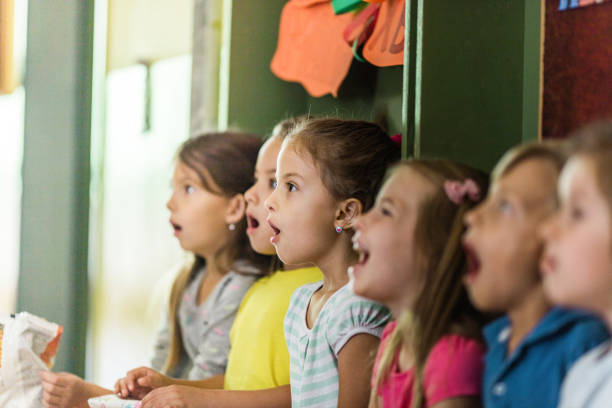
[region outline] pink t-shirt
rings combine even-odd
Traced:
[[[431,350],[426,362],[424,371],[425,407],[431,407],[437,403],[450,398],[462,396],[475,396],[481,394],[481,383],[484,364],[484,346],[475,340],[457,335],[446,335],[439,340]],[[414,375],[413,368],[402,372],[398,371],[399,350],[395,357],[389,376],[378,391],[378,395],[383,398],[383,408],[409,408],[411,404]],[[382,354],[388,343],[391,335],[396,326],[395,321],[388,324],[383,331],[381,342],[377,355],[371,383],[373,390],[376,386],[376,375]]]

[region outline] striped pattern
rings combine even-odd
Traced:
[[[380,337],[384,327],[389,320],[390,314],[384,306],[354,295],[348,284],[333,294],[322,309],[313,327],[309,330],[306,324],[306,311],[313,293],[322,286],[322,281],[300,287],[294,292],[284,322],[286,339],[290,357],[290,372],[292,408],[311,407],[336,407],[338,398],[338,353],[351,337],[364,333]]]

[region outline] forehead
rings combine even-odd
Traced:
[[[529,158],[524,161],[519,163],[505,174],[493,182],[492,188],[492,192],[511,194],[527,205],[534,205],[538,203],[546,202],[550,197],[556,195],[556,191],[558,175],[558,171],[555,165],[551,160],[544,158]]]
[[[260,166],[275,168],[277,159],[282,143],[281,139],[274,137],[265,142],[261,148],[258,154],[258,158],[257,165]]]
[[[574,190],[580,194],[585,194],[592,193],[597,191],[596,178],[596,169],[593,160],[585,156],[576,156],[568,161],[561,174],[559,181],[559,191],[562,196],[567,196]]]
[[[286,173],[297,173],[303,176],[315,174],[318,176],[318,172],[311,155],[303,148],[297,148],[299,147],[295,141],[287,140],[287,139],[283,142],[278,156],[277,167],[277,171],[281,176]]]
[[[435,188],[434,184],[419,172],[409,166],[403,165],[394,170],[390,177],[384,184],[381,190],[380,197],[383,198],[391,195],[394,199],[406,204],[414,203],[422,199],[423,196],[434,192]]]

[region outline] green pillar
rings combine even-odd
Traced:
[[[80,375],[84,374],[86,327],[88,300],[87,269],[89,200],[93,22],[93,0],[64,0],[59,2],[44,0],[29,0],[28,37],[25,90],[26,94],[24,138],[20,265],[18,311],[28,311],[60,324],[65,328],[56,362],[55,370],[66,370]]]

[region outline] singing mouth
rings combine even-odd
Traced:
[[[268,223],[270,226],[273,232],[273,236],[270,239],[271,242],[274,243],[278,242],[279,237],[281,230],[277,227],[268,219]]]
[[[176,223],[171,220],[170,219],[170,224],[171,224],[174,231],[175,235],[182,231],[182,227],[178,224]]]
[[[249,213],[247,212],[246,217],[247,215],[247,231],[251,231],[256,229],[258,228],[260,224],[258,220],[253,216]]]
[[[478,274],[480,270],[481,264],[477,254],[475,250],[468,244],[464,242],[464,249],[466,256],[468,267],[466,278],[468,282],[472,282]]]

